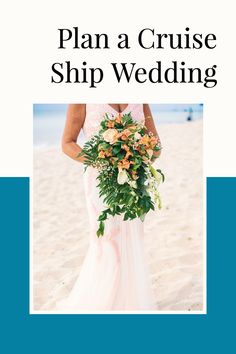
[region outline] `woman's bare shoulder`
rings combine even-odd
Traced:
[[[68,112],[69,114],[77,117],[84,118],[86,113],[86,104],[69,104],[68,107]]]
[[[68,109],[72,110],[76,112],[82,112],[86,110],[86,104],[69,104],[68,107]]]

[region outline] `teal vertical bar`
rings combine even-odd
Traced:
[[[235,313],[235,270],[236,248],[236,178],[224,177],[212,177],[207,179],[207,240],[208,272],[207,270],[208,293],[208,311],[209,315],[217,320],[221,319],[218,324],[222,329],[223,334],[226,329],[224,326],[227,325],[228,321]],[[229,335],[232,333],[233,327],[229,326],[227,330]]]
[[[7,178],[0,178],[0,218],[1,252],[0,262],[1,276],[1,299],[0,303],[1,307],[1,325],[3,338],[0,342],[6,344],[6,349],[0,352],[13,352],[10,348],[15,346],[17,340],[20,336],[21,331],[26,324],[25,321],[28,315],[29,293],[29,177],[21,178],[9,177]]]

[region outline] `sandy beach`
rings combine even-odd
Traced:
[[[145,221],[145,245],[149,263],[150,275],[158,307],[162,311],[203,311],[204,289],[203,262],[204,258],[203,219],[203,187],[202,164],[202,120],[178,124],[162,124],[157,127],[163,146],[162,156],[155,165],[162,169],[166,176],[166,182],[159,187],[163,206],[161,211],[149,213]],[[83,166],[64,155],[59,148],[34,149],[33,210],[33,236],[31,240],[33,247],[33,310],[42,310],[53,311],[57,301],[63,298],[68,294],[80,272],[81,266],[88,247],[88,240],[89,226],[82,180]]]

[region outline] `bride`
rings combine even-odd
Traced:
[[[123,221],[121,216],[110,217],[106,222],[104,237],[97,238],[96,233],[98,223],[97,218],[104,206],[102,201],[99,197],[96,178],[97,172],[96,168],[88,167],[84,175],[84,184],[87,207],[90,223],[89,247],[78,277],[68,297],[57,303],[57,308],[60,312],[73,313],[104,311],[128,311],[157,310],[149,276],[144,246],[144,237],[143,222],[139,219],[128,221]],[[82,149],[77,143],[77,138],[82,128],[87,140],[99,130],[100,121],[105,113],[116,115],[130,112],[134,120],[144,123],[147,129],[159,138],[154,123],[149,106],[145,104],[69,104],[62,142],[62,151],[77,162],[84,163],[84,157],[77,157]],[[159,157],[160,151],[157,151],[155,157]]]

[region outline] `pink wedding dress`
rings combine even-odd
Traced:
[[[57,304],[57,308],[62,313],[73,313],[113,311],[137,311],[156,310],[155,302],[148,271],[147,263],[143,240],[144,236],[143,223],[139,218],[131,221],[123,221],[121,216],[111,217],[106,221],[105,228],[105,234],[101,237],[97,239],[96,232],[98,225],[97,218],[104,206],[101,199],[99,198],[96,177],[98,171],[90,166],[84,174],[84,182],[88,212],[90,223],[89,247],[83,263],[81,269],[80,273],[68,297]],[[106,112],[115,115],[119,113],[109,105],[95,104],[86,104],[86,117],[83,129],[86,140],[98,131],[100,120]],[[134,119],[141,122],[144,118],[143,105],[139,104],[129,104],[122,113],[131,112]]]

